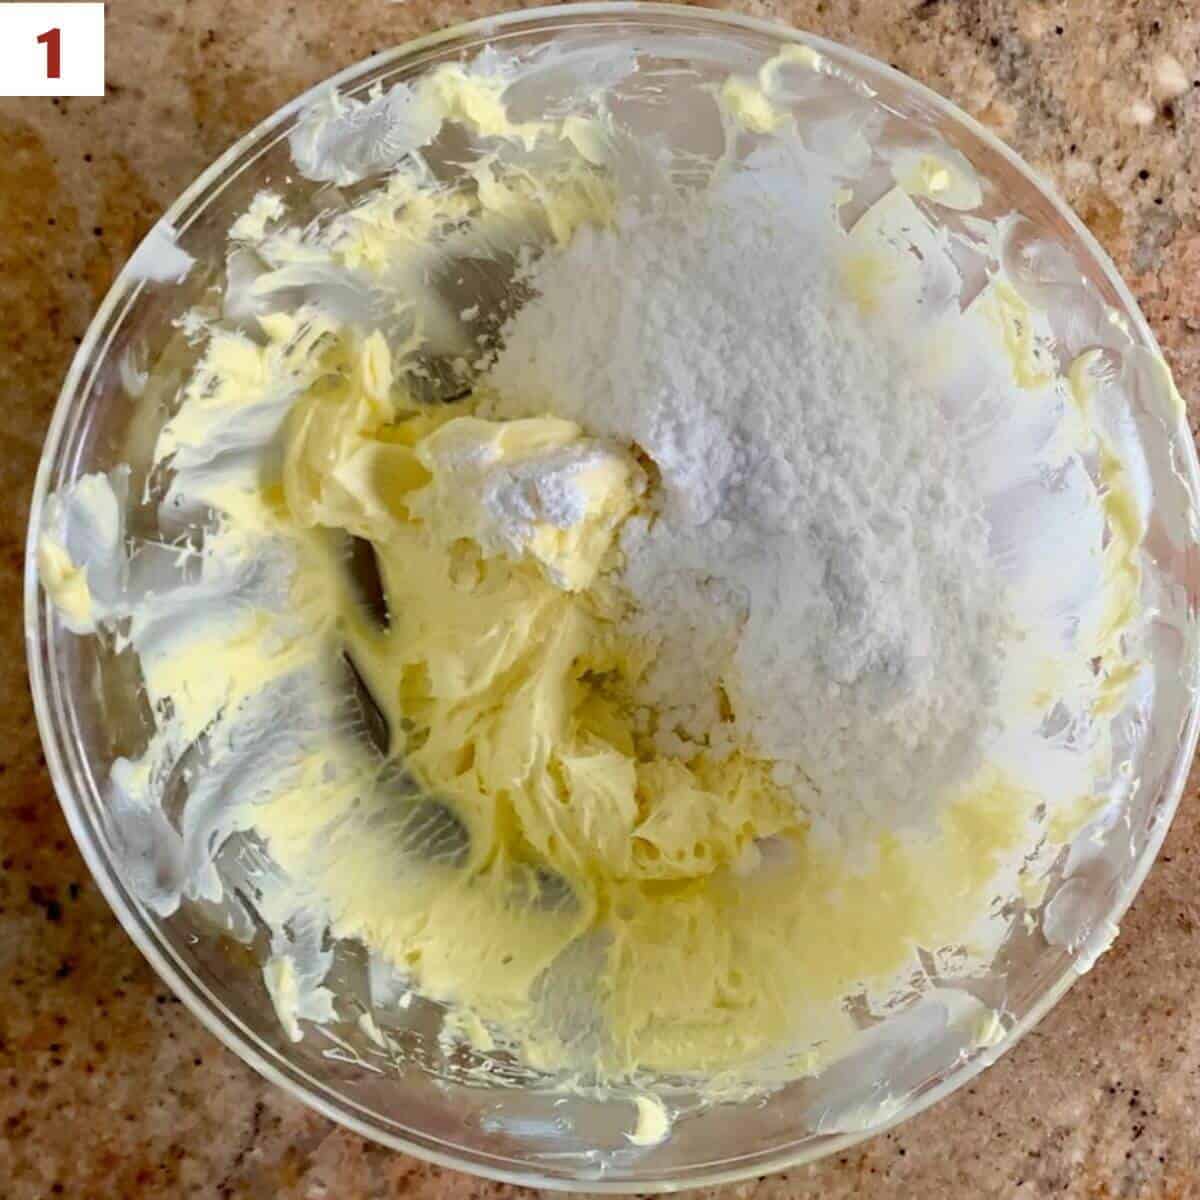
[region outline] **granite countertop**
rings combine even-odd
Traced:
[[[11,615],[0,634],[0,1079],[0,1194],[4,1197],[225,1198],[494,1197],[520,1190],[478,1181],[379,1148],[315,1115],[259,1078],[190,1017],[141,959],[92,883],[56,804],[32,720],[19,617],[25,520],[40,446],[59,384],[90,317],[122,262],[168,202],[240,134],[305,88],[376,50],[502,7],[491,0],[187,0],[109,0],[107,94],[103,99],[0,99],[0,474],[9,503],[0,516],[0,596]],[[1200,939],[1200,806],[1195,772],[1161,856],[1112,949],[1031,1036],[970,1086],[913,1121],[834,1160],[723,1190],[722,1197],[1067,1196],[1183,1197],[1200,1193]],[[1167,353],[1197,429],[1200,391],[1200,9],[1175,0],[784,0],[740,7],[858,46],[937,89],[980,119],[1059,185],[1129,280]]]

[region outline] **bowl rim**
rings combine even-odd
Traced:
[[[36,546],[53,477],[63,471],[62,448],[102,337],[143,287],[132,267],[136,250],[112,282],[76,351],[55,404],[35,478],[25,550],[24,597],[26,655],[36,722],[54,789],[79,850],[112,911],[146,960],[204,1027],[260,1075],[312,1109],[365,1138],[438,1165],[502,1182],[565,1191],[582,1185],[597,1193],[665,1192],[724,1183],[779,1171],[835,1154],[889,1130],[959,1090],[1020,1041],[1056,1005],[1091,964],[1078,959],[1064,969],[995,1047],[958,1067],[870,1130],[842,1133],[807,1148],[793,1142],[739,1158],[673,1169],[674,1175],[630,1173],[614,1180],[579,1169],[567,1171],[464,1147],[411,1128],[407,1137],[369,1124],[344,1099],[340,1105],[279,1069],[272,1049],[247,1030],[231,1028],[222,1015],[223,1006],[182,965],[150,923],[144,905],[129,894],[90,831],[69,763],[73,750],[60,713],[52,704],[55,627],[48,599],[39,592]],[[496,35],[528,27],[530,32],[593,17],[601,24],[683,21],[688,27],[747,32],[811,48],[895,83],[970,134],[1024,178],[1067,226],[1119,299],[1137,338],[1155,353],[1162,353],[1150,326],[1106,251],[1056,190],[1005,143],[950,100],[884,62],[845,45],[787,25],[734,12],[635,0],[603,0],[597,2],[539,6],[478,18],[429,33],[356,62],[306,90],[246,132],[193,181],[152,226],[138,248],[162,231],[183,231],[196,203],[254,148],[262,149],[290,118],[333,89],[340,89],[379,69],[409,61],[458,41],[484,45]],[[1176,758],[1144,849],[1107,916],[1115,925],[1129,908],[1158,855],[1185,788],[1200,732],[1200,708],[1195,688]],[[1200,462],[1185,418],[1179,417],[1187,480],[1193,495],[1200,495]],[[1193,650],[1190,680],[1200,677],[1200,650]]]

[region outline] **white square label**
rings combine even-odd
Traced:
[[[102,96],[104,92],[104,3],[6,3],[0,2],[0,96]]]

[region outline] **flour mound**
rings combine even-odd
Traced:
[[[1000,591],[989,561],[981,500],[961,464],[964,432],[920,385],[904,350],[871,332],[838,283],[839,229],[827,208],[802,208],[768,188],[717,189],[649,214],[627,211],[614,229],[582,229],[564,249],[546,253],[529,271],[532,298],[510,319],[489,377],[498,416],[527,416],[550,411],[638,449],[658,473],[653,512],[630,521],[624,532],[622,581],[634,600],[633,629],[655,649],[641,699],[656,713],[658,749],[681,757],[745,746],[779,763],[775,776],[821,821],[850,836],[862,821],[929,826],[947,789],[977,766],[997,669]]]

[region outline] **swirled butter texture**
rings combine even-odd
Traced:
[[[976,208],[981,188],[961,154],[924,143],[884,157],[896,186],[855,193],[873,159],[870,122],[796,114],[822,87],[822,59],[801,47],[702,94],[718,111],[726,143],[705,170],[621,129],[594,86],[557,118],[514,120],[506,104],[521,71],[495,54],[360,102],[331,95],[302,118],[291,141],[297,167],[313,181],[378,185],[322,223],[293,226],[282,198],[264,193],[233,226],[221,311],[193,314],[200,356],[163,426],[141,496],[129,496],[128,472],[84,478],[49,503],[37,564],[67,627],[136,653],[154,722],[144,749],[114,764],[109,796],[136,890],[162,913],[189,899],[219,900],[232,885],[220,848],[250,831],[258,841],[244,885],[272,934],[266,983],[291,1038],[311,1022],[357,1019],[377,1043],[387,975],[449,1008],[447,1031],[485,1051],[502,1045],[530,1067],[605,1083],[663,1072],[755,1085],[824,1068],[855,1043],[865,1010],[881,1017],[928,988],[930,955],[944,980],[986,967],[1060,844],[1106,806],[1116,770],[1109,719],[1139,677],[1141,498],[1093,400],[1104,373],[1086,356],[1064,370],[1049,319],[1005,274],[1002,225],[950,235],[929,214]],[[329,934],[361,943],[373,963],[370,1011],[350,1013],[330,982]],[[459,184],[447,185],[421,154],[452,126],[475,153]],[[670,1126],[659,1103],[643,1098],[633,1144],[653,1145]],[[131,542],[124,521],[131,506],[155,514],[162,537]],[[995,1041],[1000,1019],[972,1012],[963,1020]],[[637,67],[613,59],[610,86]]]

